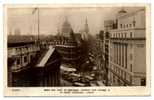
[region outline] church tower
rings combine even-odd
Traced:
[[[87,19],[88,18],[86,18],[84,26],[84,28],[81,33],[82,40],[88,40],[89,30]]]
[[[88,25],[87,18],[86,19],[84,29],[84,31],[88,34],[89,33],[89,29]]]

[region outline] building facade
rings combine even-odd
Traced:
[[[108,77],[108,85],[115,86],[145,86],[146,84],[146,46],[145,19],[145,9],[141,9],[130,13],[128,13],[123,9],[119,11],[117,15],[113,25],[115,27],[111,27],[105,31],[109,32],[110,37],[110,41],[109,46],[110,44],[109,53],[109,58]]]
[[[61,57],[59,53],[57,51],[53,46],[49,46],[48,48],[44,49],[41,50],[39,54],[36,58],[38,58],[34,63],[33,61],[34,65],[33,67],[32,67],[30,72],[31,76],[31,86],[35,86],[36,88],[36,86],[45,87],[59,86],[61,85],[60,81],[61,75],[60,77],[60,73]]]
[[[13,36],[9,37],[8,35],[8,51],[7,55],[8,67],[8,73],[7,77],[8,81],[8,86],[11,87],[23,87],[42,86],[60,86],[60,70],[61,58],[58,52],[53,48],[42,48],[42,46],[38,46],[36,42],[28,36]]]
[[[30,41],[26,41],[25,41],[22,37],[23,41],[19,41],[20,39],[17,41],[15,38],[15,42],[13,39],[14,37],[12,36],[11,35],[11,40],[9,37],[8,44],[8,86],[28,86],[30,84],[30,80],[26,77],[29,77],[30,70],[32,66],[30,66],[31,62],[35,57],[38,51],[40,50],[38,46],[37,45],[36,46],[34,41],[31,41],[28,39],[26,39]],[[16,37],[16,39],[17,38],[19,37]]]
[[[97,80],[100,80],[98,81],[102,80],[103,83],[105,79],[104,80],[105,76],[105,72],[104,65],[105,59],[103,53],[104,55],[104,31],[100,30],[102,31],[98,32],[100,33],[96,35],[96,43],[94,48],[95,50],[93,54],[94,54],[95,62],[95,63],[97,67],[97,73],[96,71],[97,76]]]
[[[27,67],[27,66],[36,55],[37,53],[40,49],[36,44],[35,46],[35,41],[30,39],[30,37],[20,36],[12,36],[8,38],[8,61],[11,60],[9,61],[13,60],[13,64],[11,66],[11,70],[17,72],[23,69],[26,69]]]

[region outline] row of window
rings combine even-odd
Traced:
[[[127,50],[128,52],[128,46],[123,44],[118,44],[114,43],[113,48],[111,49],[113,52],[112,57],[111,55],[111,60],[115,62],[117,64],[121,66],[122,66],[122,67],[127,69],[127,63],[128,65],[127,60],[129,56],[129,60],[132,61],[133,59],[133,54],[132,53],[128,54]],[[131,43],[130,47],[132,50],[133,45]],[[131,65],[130,66],[131,68]]]
[[[77,58],[79,56],[76,54],[71,53],[69,54],[62,54],[63,57],[70,58]]]
[[[121,81],[123,80],[121,79],[126,80],[131,83],[132,83],[132,76],[128,74],[125,72],[121,72],[121,76],[119,73],[115,73],[119,76],[116,77],[113,72],[112,75],[110,72],[111,76],[110,76],[113,84],[124,85],[126,85],[124,81]]]
[[[68,48],[62,47],[57,46],[57,49],[62,51],[71,52],[72,51],[73,52],[78,51],[78,48],[76,47],[72,48]]]
[[[116,64],[121,65],[121,66],[126,68],[127,70],[127,55],[128,57],[127,51],[127,47],[128,49],[127,45],[120,44],[116,44],[116,42],[113,47],[113,51],[114,51],[113,55],[114,61]]]
[[[133,23],[127,24],[120,24],[120,28],[122,29],[123,28],[130,28],[135,27],[136,23],[136,21],[131,22]]]
[[[15,54],[17,55],[23,53],[27,53],[37,51],[39,50],[39,48],[35,46],[30,46],[32,47],[19,47],[11,49],[12,53],[15,49]]]
[[[78,52],[77,51],[67,50],[68,51],[64,50],[66,51],[62,50],[59,50],[58,49],[59,53],[64,54],[77,54]]]
[[[137,44],[138,49],[139,48],[143,48],[144,46],[144,44]]]
[[[113,67],[112,70],[118,75],[124,79],[126,79],[126,72],[117,67]]]
[[[132,32],[128,33],[127,32],[123,33],[115,33],[111,34],[111,37],[114,38],[132,38],[133,37],[133,33]],[[128,37],[128,35],[129,35],[129,36]]]
[[[122,82],[122,80],[117,77],[113,74],[110,73],[110,79],[113,85],[116,84],[120,86],[123,85],[128,85],[124,83],[126,82]],[[146,85],[146,79],[145,78],[141,78],[140,80],[140,84],[137,85],[144,86]],[[129,78],[131,83],[132,83],[132,76],[127,77]]]
[[[123,64],[122,65],[123,68],[127,69],[127,59],[126,58],[128,57],[126,56],[125,60],[126,62],[125,62],[125,66]],[[115,68],[111,68],[117,72],[118,70],[121,70],[121,69],[115,67]],[[130,69],[129,70],[130,70],[130,72],[132,72],[132,67],[134,66],[132,64],[130,64],[130,67],[129,67]],[[133,59],[133,55],[132,54],[130,54],[130,60],[132,60]],[[124,57],[124,56],[123,56]],[[123,58],[124,59],[124,58]],[[120,60],[121,61],[121,60]],[[121,65],[121,64],[120,64]],[[119,72],[118,73],[119,73]]]
[[[127,65],[128,64],[127,59],[128,54],[127,51],[127,46],[125,45],[114,44],[114,56],[115,60],[114,58],[115,61],[113,61],[117,63],[117,64],[122,66],[123,68],[127,69],[128,68]],[[133,59],[133,55],[131,52],[129,56],[130,57],[130,61],[134,60]],[[132,73],[132,66],[134,65],[130,64],[130,70]],[[132,45],[131,46],[132,48]]]
[[[23,59],[23,63],[28,63],[28,56],[24,56]],[[22,61],[22,58],[17,58],[17,65],[20,65]],[[29,61],[33,59],[33,55],[30,55]]]

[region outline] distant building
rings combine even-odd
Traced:
[[[67,18],[66,18],[62,25],[61,32],[60,36],[61,35],[63,37],[68,37],[66,38],[72,37],[70,35],[72,34],[70,34],[72,30],[71,24],[69,23]]]
[[[115,86],[145,86],[146,84],[146,43],[145,20],[145,9],[141,9],[137,11],[131,12],[133,13],[128,13],[123,9],[118,12],[115,22],[114,20],[114,28],[112,28],[112,24],[110,28],[106,27],[111,25],[105,25],[105,28],[107,28],[107,32],[109,32],[110,40],[109,47],[110,45],[109,54],[110,58],[109,59],[108,78],[109,82],[108,85]],[[108,23],[111,24],[111,23],[112,22]],[[115,23],[116,21],[116,25]]]
[[[85,29],[81,30],[81,34],[82,40],[87,41],[89,37],[89,29],[87,19],[86,20],[84,26],[84,28]]]
[[[97,80],[101,81],[100,80],[103,82],[103,81],[105,77],[104,77],[106,73],[105,72],[104,65],[105,67],[104,62],[105,62],[104,55],[104,51],[105,53],[104,48],[104,31],[101,30],[99,33],[99,34],[96,35],[96,43],[93,49],[96,49],[94,52],[95,63],[97,67]]]
[[[109,71],[108,67],[109,69],[109,56],[110,42],[110,33],[107,31],[114,29],[118,28],[117,27],[117,20],[113,21],[115,20],[105,20],[104,23],[104,32],[102,32],[102,37],[104,45],[102,46],[104,46],[104,50],[102,51],[105,53],[103,53],[105,61],[104,60],[105,74],[106,74],[104,80],[105,78],[106,83],[105,81],[105,84],[108,85],[108,80],[109,82],[108,77],[109,76],[107,76]]]
[[[102,80],[104,80],[104,84],[107,85],[108,83],[107,84],[108,80],[108,77],[107,79],[108,76],[107,77],[108,74],[109,60],[109,45],[110,41],[109,43],[110,39],[109,34],[110,36],[109,32],[101,30],[98,36],[100,38],[97,38],[97,40],[99,43],[97,44],[99,44],[102,51],[102,55],[101,53],[102,57],[101,56],[102,60],[102,65],[103,63],[102,68],[103,72],[102,76],[103,74]],[[107,26],[107,28],[105,28],[105,30],[113,28],[113,26],[112,26],[114,24],[112,23],[110,23],[110,20],[108,24],[107,22],[108,22],[107,20],[106,23],[104,23],[105,26]],[[112,24],[112,25],[109,25],[111,24]],[[110,26],[111,26],[110,28],[109,26]]]
[[[54,44],[55,42],[55,46],[57,50],[60,54],[62,57],[62,63],[67,64],[71,64],[71,66],[76,68],[80,70],[82,65],[83,64],[87,61],[88,57],[88,48],[89,50],[88,44],[89,34],[89,30],[87,20],[85,22],[84,29],[79,33],[74,33],[70,23],[69,22],[67,18],[66,18],[62,25],[62,27],[60,31],[58,28],[58,32],[56,37],[55,38],[54,42],[50,42],[50,44]]]
[[[58,51],[61,55],[62,57],[62,61],[63,63],[67,63],[75,65],[76,68],[77,60],[78,62],[80,56],[79,57],[80,52],[79,54],[80,49],[79,51],[80,46],[79,48],[79,43],[77,42],[79,42],[76,37],[75,33],[74,33],[70,23],[69,23],[67,19],[66,18],[63,24],[62,23],[61,33],[58,33],[58,35],[55,41],[56,43],[56,47]]]
[[[89,28],[87,18],[85,21],[84,27],[81,31],[81,37],[82,41],[81,39],[82,43],[82,54],[83,58],[88,58],[88,54],[90,50],[89,49],[91,48],[90,45],[89,39],[90,40]]]

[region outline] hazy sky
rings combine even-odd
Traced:
[[[54,34],[52,35],[57,34],[57,30],[58,28],[60,29],[65,18],[66,17],[67,17],[74,31],[75,32],[79,32],[84,26],[85,20],[87,17],[90,32],[91,34],[95,34],[99,32],[99,30],[103,29],[103,24],[104,20],[113,19],[114,19],[117,13],[121,8],[122,7],[103,7],[101,8],[40,8],[40,34],[47,34],[45,35]],[[33,15],[32,13],[34,9],[35,8],[10,8],[12,9],[8,9],[8,32],[14,34],[14,30],[19,29],[21,32],[21,34],[37,34],[37,23],[38,25],[37,18],[37,10]],[[125,6],[125,10],[128,12],[134,11],[135,10],[140,8],[135,8],[131,7],[127,8]]]

